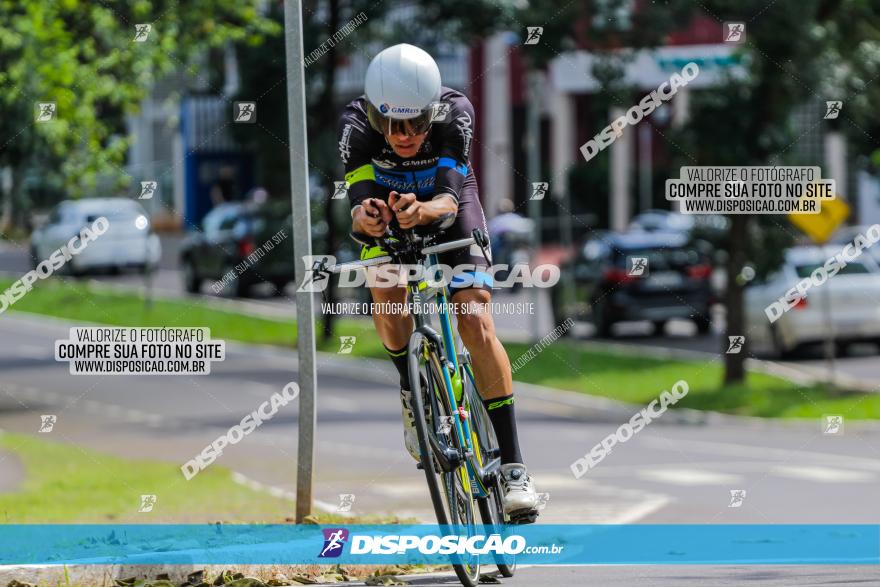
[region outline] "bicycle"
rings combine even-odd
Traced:
[[[415,327],[408,343],[410,381],[418,382],[418,393],[411,393],[410,406],[414,415],[421,456],[417,467],[424,471],[439,525],[465,529],[470,537],[476,533],[475,501],[484,525],[499,533],[502,524],[535,522],[535,514],[512,518],[504,513],[501,498],[500,471],[500,453],[493,427],[477,390],[469,354],[464,348],[458,353],[447,304],[447,287],[431,287],[423,272],[407,272],[407,287]],[[317,261],[313,267],[313,273],[332,273],[387,264],[421,265],[423,269],[436,264],[436,254],[477,245],[489,265],[488,238],[479,228],[474,230],[471,237],[443,243],[437,243],[442,232],[431,230],[447,219],[442,218],[429,227],[427,234],[399,229],[394,220],[383,238],[373,238],[353,233],[351,238],[368,247],[378,247],[379,256],[328,267],[325,261]],[[453,554],[453,569],[464,586],[473,587],[479,583],[480,560],[476,555],[466,561]],[[425,304],[436,297],[439,307],[441,334],[433,328],[428,314],[422,311]],[[494,561],[503,577],[513,577],[516,565],[510,556],[496,555]]]

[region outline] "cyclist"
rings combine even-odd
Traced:
[[[466,239],[476,227],[486,231],[486,222],[478,195],[477,182],[469,161],[474,127],[474,110],[466,95],[441,85],[439,69],[430,54],[406,43],[387,48],[374,57],[366,72],[365,94],[346,105],[339,124],[339,149],[348,182],[353,231],[376,237],[382,236],[394,216],[403,229],[432,224],[453,213],[441,226],[446,240]],[[536,494],[521,455],[516,428],[510,361],[496,335],[492,316],[486,309],[491,299],[492,279],[485,271],[485,260],[480,252],[466,248],[439,255],[439,263],[454,267],[466,263],[479,269],[454,275],[449,285],[461,339],[473,358],[474,375],[500,445],[504,512],[514,515],[536,513]],[[375,327],[400,376],[405,446],[416,461],[420,453],[409,398],[412,389],[407,366],[407,344],[413,328],[409,313],[373,313]],[[372,299],[381,307],[406,302],[406,287],[375,287],[371,287]],[[366,259],[370,249],[365,247],[361,256]]]

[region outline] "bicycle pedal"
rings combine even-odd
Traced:
[[[509,513],[511,524],[521,525],[535,523],[539,513],[536,511],[528,510],[517,511]]]
[[[442,472],[442,468],[441,468],[439,463],[435,458],[434,465],[435,472]],[[424,470],[424,466],[422,462],[420,461],[416,463],[416,468],[419,470]]]

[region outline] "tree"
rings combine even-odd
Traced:
[[[304,55],[309,56],[322,46],[328,51],[305,63],[307,114],[308,158],[311,175],[319,181],[318,189],[313,195],[312,216],[316,231],[328,237],[316,252],[335,252],[341,244],[340,235],[348,213],[339,201],[331,200],[333,182],[342,180],[337,149],[336,128],[340,109],[336,97],[336,71],[350,56],[365,51],[364,47],[376,37],[375,27],[381,23],[388,4],[365,0],[310,0],[303,4]],[[285,54],[284,37],[278,34],[257,45],[238,43],[236,48],[242,85],[236,100],[258,100],[258,125],[238,125],[231,130],[237,142],[248,147],[256,154],[259,180],[274,196],[290,200],[289,156],[302,151],[288,141]],[[367,15],[367,21],[358,25],[348,36],[336,41],[334,35],[361,12]],[[270,6],[267,17],[283,27],[283,7],[279,1]],[[332,336],[334,315],[325,314],[322,334],[326,338]],[[331,286],[328,290],[329,301],[335,301],[335,288]]]
[[[113,185],[123,189],[131,180],[121,168],[130,139],[123,136],[125,114],[134,113],[157,78],[182,67],[195,76],[200,74],[193,62],[193,57],[233,39],[257,42],[279,28],[257,12],[258,0],[191,0],[183,4],[174,0],[139,0],[135,2],[106,4],[76,0],[47,0],[39,2],[0,1],[0,7],[0,85],[4,90],[0,96],[0,166],[13,169],[13,187],[5,196],[1,231],[7,231],[15,219],[14,203],[26,204],[22,178],[26,170],[41,166],[41,172],[60,174],[70,195],[77,196],[95,188],[99,177],[109,176]],[[55,103],[55,117],[51,122],[34,123],[36,103]],[[149,24],[151,28],[143,42],[135,41],[136,25]]]
[[[877,53],[879,15],[865,3],[858,0],[780,0],[769,7],[763,0],[706,0],[702,8],[720,22],[747,20],[746,39],[740,50],[747,70],[744,78],[728,78],[724,86],[708,91],[694,92],[690,120],[680,139],[683,164],[695,165],[775,165],[795,162],[792,147],[798,140],[792,125],[792,111],[810,99],[829,100],[839,96],[841,88],[849,87],[859,92],[867,87],[865,72],[880,72],[880,57]],[[728,244],[730,259],[727,265],[727,335],[746,335],[743,311],[743,280],[740,275],[749,258],[760,254],[756,247],[749,254],[749,245],[761,231],[749,215],[732,215]],[[745,376],[744,363],[746,353],[725,355],[725,383],[741,382]],[[785,218],[773,217],[762,221],[770,230],[794,233]],[[880,121],[876,113],[867,113],[868,109],[854,108],[864,118],[872,120],[875,127]]]

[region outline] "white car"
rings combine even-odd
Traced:
[[[640,213],[633,217],[627,229],[631,232],[687,232],[693,229],[695,225],[695,217],[691,215],[685,215],[667,210],[655,209],[651,209]]]
[[[99,269],[117,270],[129,267],[144,271],[158,262],[161,250],[158,236],[152,232],[149,221],[144,210],[138,202],[124,198],[93,198],[89,199],[61,201],[51,212],[46,223],[34,231],[31,237],[30,252],[34,266],[49,258],[54,251],[65,245],[84,228],[91,225],[99,217],[106,217],[109,226],[105,232],[90,242],[68,261],[60,271],[72,274],[80,274]]]
[[[801,345],[824,342],[829,328],[826,316],[826,304],[836,341],[844,348],[849,343],[860,341],[880,342],[880,267],[866,251],[819,285],[812,284],[803,298],[786,312],[780,303],[772,313],[780,317],[771,323],[765,309],[778,300],[830,258],[841,252],[842,246],[810,247],[795,247],[787,251],[783,265],[764,282],[751,285],[745,291],[746,340],[753,350],[770,350],[781,356],[786,356]]]
[[[871,227],[867,225],[855,226],[850,226],[841,228],[834,234],[829,242],[830,245],[838,245],[841,247],[853,242],[856,236],[861,235],[866,236],[866,234]],[[874,261],[880,264],[880,247],[876,246],[872,246],[863,250],[863,254],[870,255]]]

